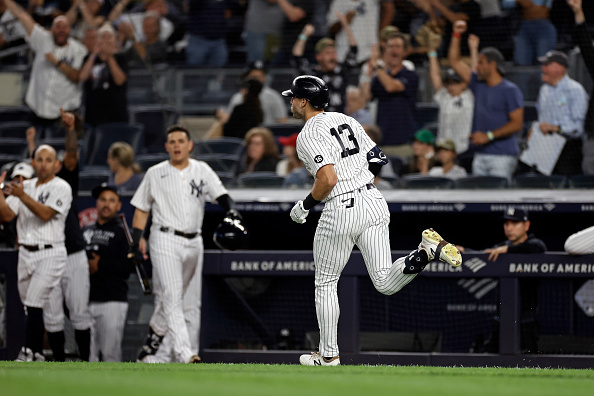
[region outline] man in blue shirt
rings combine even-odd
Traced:
[[[588,96],[583,86],[578,82],[572,79],[567,75],[568,59],[564,53],[559,51],[548,51],[545,56],[537,58],[542,65],[542,78],[543,84],[540,89],[537,104],[539,127],[543,133],[558,133],[566,137],[566,142],[555,167],[552,173],[569,176],[582,173],[582,152],[584,129],[584,124],[588,103]]]
[[[515,135],[523,126],[523,97],[521,92],[515,84],[503,78],[504,72],[501,65],[504,59],[501,53],[493,47],[484,48],[479,56],[476,72],[472,72],[469,66],[460,59],[460,38],[466,29],[466,23],[462,21],[457,21],[454,26],[448,57],[451,66],[464,81],[469,82],[469,88],[475,96],[475,104],[472,130],[469,149],[475,152],[472,164],[472,174],[504,177],[511,179],[516,167],[519,150]]]

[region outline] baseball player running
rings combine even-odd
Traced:
[[[146,256],[146,251],[141,252],[139,245],[151,209],[153,215],[149,241],[155,281],[159,283],[162,312],[167,324],[167,335],[170,337],[175,361],[186,363],[199,363],[200,359],[196,351],[192,351],[190,338],[183,307],[182,300],[196,271],[202,273],[202,238],[201,233],[206,197],[216,200],[225,211],[237,214],[232,200],[215,172],[206,163],[189,158],[193,145],[189,131],[181,126],[172,126],[167,131],[167,139],[165,148],[171,158],[148,169],[130,204],[136,207],[133,222],[131,253]]]
[[[298,201],[290,213],[292,220],[300,224],[305,222],[310,210],[316,205],[323,201],[325,205],[315,233],[313,251],[315,266],[315,302],[320,334],[319,352],[300,356],[300,363],[304,365],[336,366],[340,364],[337,336],[339,309],[337,286],[340,275],[346,264],[355,243],[361,251],[369,274],[376,289],[383,294],[392,295],[404,287],[435,257],[454,266],[462,265],[461,255],[455,246],[443,240],[439,234],[431,229],[423,231],[419,248],[392,263],[388,228],[390,217],[386,200],[371,182],[388,161],[386,156],[371,140],[357,121],[341,113],[323,111],[328,102],[328,88],[324,81],[314,76],[303,75],[294,79],[291,89],[283,92],[283,96],[291,96],[291,110],[294,117],[306,121],[297,139],[297,154],[315,179],[311,193],[303,200]]]
[[[55,176],[56,162],[56,153],[53,147],[41,144],[36,151],[33,163],[37,177],[19,184],[13,183],[5,187],[9,197],[5,198],[4,192],[0,192],[0,215],[4,221],[10,221],[17,215],[17,232],[19,244],[18,265],[17,269],[19,294],[27,313],[25,343],[16,361],[45,361],[42,351],[44,331],[43,310],[48,303],[52,290],[58,286],[66,265],[66,253],[64,232],[66,215],[71,205],[72,197],[71,189],[67,182]],[[6,171],[0,177],[0,183],[4,181]]]

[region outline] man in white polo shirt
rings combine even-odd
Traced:
[[[51,26],[51,30],[47,30],[35,22],[31,15],[13,0],[5,0],[6,7],[22,24],[26,32],[30,47],[35,53],[30,79],[25,101],[36,117],[34,123],[40,126],[48,126],[61,119],[60,107],[69,112],[76,110],[81,106],[82,89],[79,84],[79,72],[87,51],[84,45],[75,40],[70,38],[70,24],[65,16],[59,16],[54,19]]]

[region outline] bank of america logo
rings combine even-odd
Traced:
[[[467,261],[466,259],[463,264],[473,272],[475,273],[487,265],[487,263],[483,260],[477,257],[475,257]]]
[[[456,283],[471,294],[478,300],[482,299],[483,297],[498,286],[498,280],[491,278],[484,278],[476,279],[461,279]]]

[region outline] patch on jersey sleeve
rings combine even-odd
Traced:
[[[323,157],[321,155],[317,155],[314,157],[314,161],[319,164],[323,162]]]

